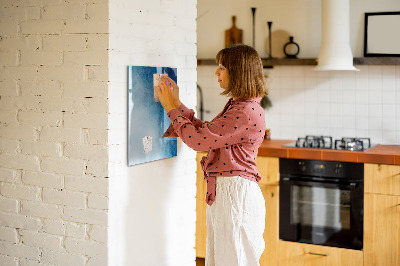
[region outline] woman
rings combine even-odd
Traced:
[[[211,122],[203,122],[198,119],[194,118],[194,111],[189,109],[180,102],[176,84],[170,79],[164,79],[156,89],[161,103],[168,114],[172,124],[165,134],[166,137],[179,136],[186,145],[197,151],[208,151],[207,157],[203,157],[201,163],[207,183],[207,190],[206,201],[208,205],[206,213],[207,231],[206,265],[229,266],[259,265],[259,259],[265,247],[263,236],[265,221],[265,201],[257,183],[261,178],[258,172],[255,161],[259,147],[263,140],[265,132],[265,124],[264,111],[259,104],[262,96],[266,94],[262,63],[258,53],[251,47],[244,45],[238,45],[219,51],[216,57],[216,61],[219,65],[215,73],[218,78],[219,85],[223,90],[222,95],[226,95],[231,97],[220,114],[215,117]],[[166,84],[171,84],[172,88]]]

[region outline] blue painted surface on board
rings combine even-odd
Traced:
[[[128,69],[128,157],[128,165],[130,166],[153,161],[172,157],[177,155],[177,138],[162,138],[164,133],[170,125],[170,121],[165,111],[159,102],[155,101],[154,93],[153,78],[154,74],[166,74],[177,83],[177,69],[168,67],[129,66]]]

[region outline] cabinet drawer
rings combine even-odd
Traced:
[[[348,266],[363,265],[363,253],[362,251],[346,249],[331,247],[307,244],[284,241],[279,241],[279,256],[278,266],[294,266],[292,265],[300,266]]]
[[[259,156],[256,159],[257,168],[262,178],[259,182],[260,185],[279,185],[279,158],[275,157],[271,157]]]
[[[364,188],[365,192],[372,193],[384,194],[389,195],[400,195],[400,166],[398,165],[371,164],[364,164],[364,172],[365,178],[364,183]]]

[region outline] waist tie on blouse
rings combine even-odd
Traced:
[[[211,206],[215,200],[216,192],[216,177],[214,176],[210,176],[206,173],[205,166],[205,162],[207,157],[204,156],[200,162],[204,175],[204,179],[206,180],[207,184],[207,189],[206,200],[205,200],[207,204]]]

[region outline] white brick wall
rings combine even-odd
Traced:
[[[108,137],[109,149],[110,203],[109,214],[109,265],[146,265],[150,266],[171,265],[195,265],[195,206],[196,176],[195,153],[178,140],[178,157],[127,167],[127,92],[127,65],[144,66],[163,66],[176,67],[182,102],[192,109],[196,104],[196,19],[197,13],[196,0],[151,0],[147,1],[135,0],[130,1],[118,0],[110,0],[110,25],[109,112],[109,133]],[[89,234],[93,237],[97,234],[93,227]]]
[[[0,182],[0,265],[106,265],[107,257],[108,178],[107,122],[108,104],[108,1],[5,0],[0,2]]]

